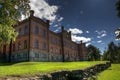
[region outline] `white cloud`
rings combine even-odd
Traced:
[[[97,37],[97,38],[101,38],[107,36],[107,34],[102,34],[98,36]]]
[[[72,36],[72,41],[80,43],[78,42],[83,41],[84,43],[92,41],[91,40],[91,38],[84,37],[82,36],[78,36],[78,34],[82,34],[83,32],[83,31],[77,28],[69,28],[68,32],[69,31],[71,31],[72,34],[71,38]]]
[[[102,43],[102,40],[98,40],[100,41],[97,41],[97,43]]]
[[[97,37],[97,38],[101,38],[107,36],[107,32],[105,30],[99,31],[96,30],[95,32],[96,32],[98,36]]]
[[[100,35],[104,33],[108,33],[104,30],[100,31],[96,30],[95,32]]]
[[[91,41],[91,38],[81,37],[76,35],[72,35],[72,41],[77,42],[84,41],[82,42],[87,42]]]
[[[101,36],[97,36],[97,38],[101,38]]]
[[[71,31],[72,34],[82,34],[83,32],[83,31],[77,28],[71,28],[67,31]]]
[[[58,27],[60,25],[57,24],[55,25],[54,26],[54,27]]]
[[[91,45],[91,43],[86,43],[86,47],[87,46]]]
[[[60,31],[61,27],[58,27],[57,29],[52,32],[56,32]]]
[[[86,33],[91,33],[88,31],[86,31]]]
[[[58,22],[60,22],[65,18],[62,17],[61,16],[58,20]]]
[[[107,33],[106,35],[105,33],[100,36],[102,37],[107,36]]]
[[[58,6],[54,5],[50,5],[44,0],[30,0],[31,11],[32,10],[36,11],[35,12],[35,16],[40,18],[50,20],[52,23],[56,21],[62,21],[63,19],[64,18],[59,16],[59,19],[57,14],[56,14],[59,8]],[[57,19],[59,20],[56,20]]]

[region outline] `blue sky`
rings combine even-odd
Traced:
[[[35,12],[35,16],[39,17],[43,19],[47,19],[51,21],[51,25],[50,29],[55,32],[59,32],[62,25],[64,26],[66,30],[71,31],[72,31],[72,37],[73,41],[78,42],[81,40],[87,44],[87,45],[91,44],[96,46],[97,47],[102,51],[106,48],[109,42],[113,41],[117,44],[119,41],[115,41],[115,32],[113,32],[117,29],[115,28],[119,28],[120,24],[120,18],[117,17],[117,13],[115,5],[117,1],[118,0],[31,0],[31,4],[30,2],[31,7]]]

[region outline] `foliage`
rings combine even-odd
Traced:
[[[95,64],[105,63],[105,61],[93,61],[91,62],[63,62],[65,63],[61,62],[25,62],[14,64],[1,63],[0,66],[0,76],[11,75],[23,75],[27,74],[26,75],[28,74],[31,75],[29,74],[33,75],[39,73],[45,73],[61,70],[71,70],[82,69],[92,66],[97,65]]]
[[[100,50],[94,46],[92,45],[90,45],[87,47],[88,51],[88,60],[92,61],[91,60],[93,61],[100,60],[101,55],[100,54]]]
[[[6,25],[0,25],[0,45],[7,44],[8,44],[12,41],[10,40],[15,41],[15,39],[17,35],[17,33],[13,30],[15,29]]]
[[[105,51],[103,56],[104,58],[104,60],[109,60],[113,63],[120,63],[120,58],[119,60],[120,56],[120,47],[115,45],[114,42],[110,42],[108,45],[108,49]]]
[[[117,14],[119,18],[120,16],[120,0],[118,0],[118,2],[116,4],[116,8],[118,12],[118,14]]]
[[[119,40],[120,38],[120,29],[119,27],[116,31],[115,29],[116,39]]]
[[[110,68],[104,71],[99,74],[98,74],[97,78],[98,76],[98,80],[120,80],[120,64],[112,64]]]
[[[28,15],[30,7],[29,6],[29,0],[0,0],[0,44],[9,43],[11,39],[12,40],[16,40],[14,39],[18,36],[17,35],[14,29],[13,28],[13,24],[14,26],[19,19],[20,19],[21,15]]]
[[[116,8],[118,12],[118,14],[117,14],[119,18],[120,16],[120,0],[118,0],[118,2],[116,4]],[[115,31],[116,33],[116,39],[120,39],[120,28],[119,28]]]

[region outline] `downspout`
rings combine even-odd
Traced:
[[[28,61],[30,61],[30,34],[31,28],[30,24],[31,22],[31,18],[29,18],[29,28],[28,41]]]
[[[62,25],[62,29],[61,38],[61,43],[62,55],[62,61],[65,62],[65,58],[64,51],[64,44],[63,37],[64,27]]]
[[[29,24],[29,28],[28,41],[28,61],[30,61],[30,41],[31,29],[31,17],[33,16],[34,12],[33,10],[30,11]]]
[[[8,62],[11,62],[11,58],[12,50],[12,39],[9,46],[9,51]]]
[[[50,60],[51,58],[50,57],[49,44],[49,29],[50,23],[49,25],[50,21],[48,19],[47,21],[47,38],[48,48],[47,52],[48,50],[48,61],[52,61]]]

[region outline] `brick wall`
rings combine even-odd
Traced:
[[[63,61],[61,60],[65,59],[65,61],[72,61],[85,60],[86,54],[86,48],[84,43],[77,44],[71,40],[71,32],[67,32],[66,29],[65,31],[63,26],[60,33],[55,33],[49,30],[49,21],[46,21],[46,22],[38,18],[33,16],[33,13],[29,18],[21,22],[20,22],[15,26],[14,27],[15,29],[19,34],[15,42],[12,42],[12,49],[11,47],[12,55],[12,61],[14,60],[19,61],[26,60],[45,61],[57,61],[58,58],[58,61]],[[10,47],[8,46],[6,46],[6,51],[5,51],[9,56],[10,52]],[[3,53],[3,49],[0,49],[0,52]],[[27,57],[24,57],[24,54],[27,55]],[[36,58],[35,57],[36,55],[38,55],[38,58]],[[41,59],[37,59],[39,58],[43,58]],[[23,57],[22,58],[22,59],[19,58]],[[46,59],[42,59],[44,58],[46,58]],[[42,57],[43,56],[45,57]],[[49,59],[51,60],[48,60]]]

